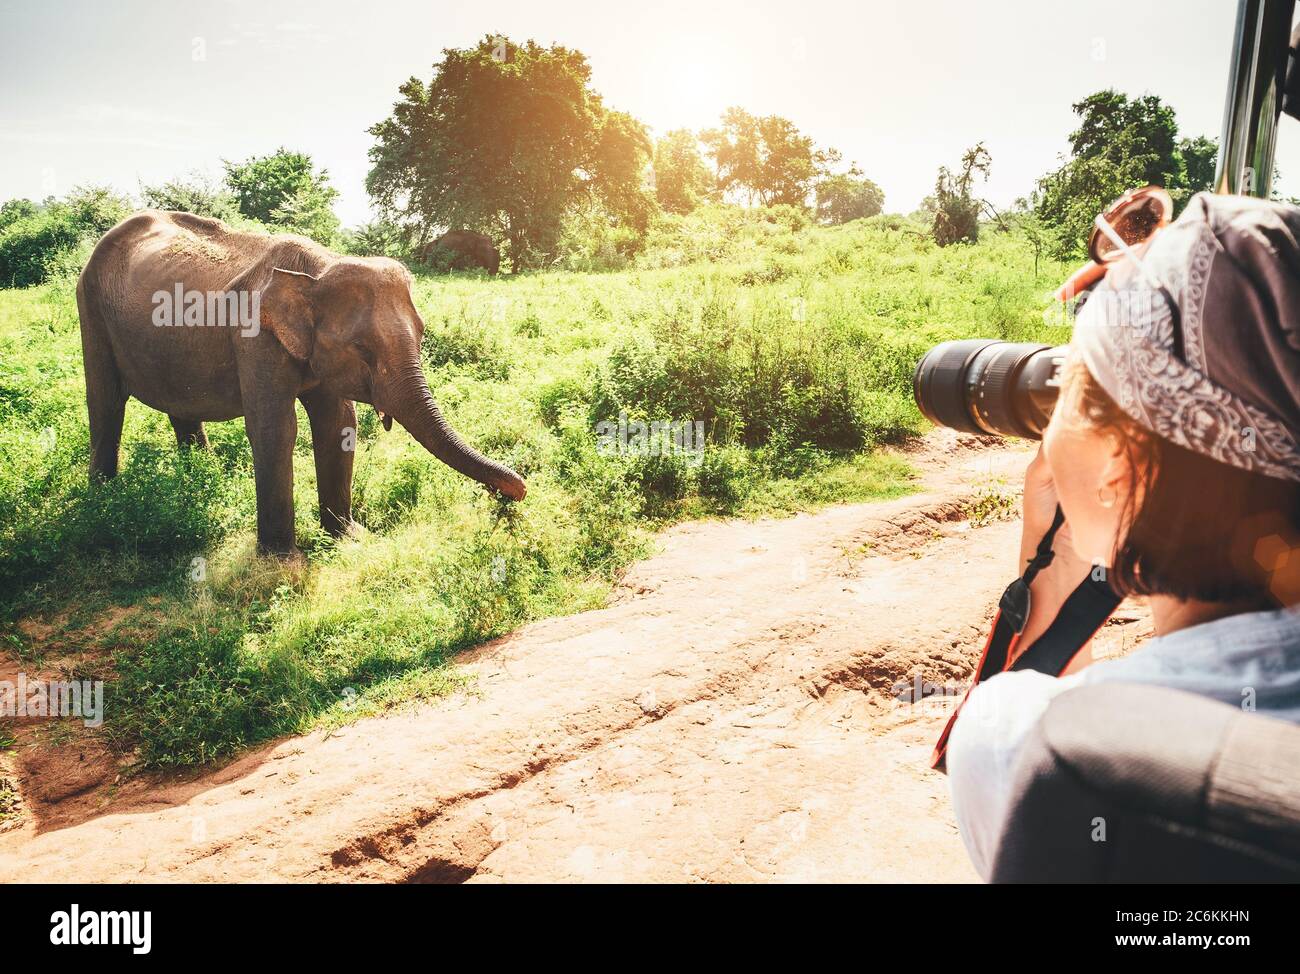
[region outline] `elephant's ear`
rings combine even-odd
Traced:
[[[314,294],[318,279],[310,274],[277,266],[267,260],[237,277],[227,289],[241,295],[249,293],[258,329],[272,333],[289,354],[297,361],[306,362],[313,350],[316,319]]]
[[[268,285],[262,290],[260,304],[260,325],[274,335],[294,359],[305,363],[313,349],[316,318],[313,291],[319,279],[304,272],[272,267]]]

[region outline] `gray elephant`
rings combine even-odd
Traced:
[[[459,228],[443,234],[426,247],[424,257],[425,263],[437,263],[453,270],[464,270],[484,267],[490,275],[497,275],[500,265],[500,254],[490,237],[483,234]]]
[[[411,299],[409,272],[390,258],[342,257],[303,237],[235,232],[218,220],[177,212],[146,211],[127,218],[102,237],[81,275],[77,288],[90,427],[92,479],[116,476],[126,400],[131,396],[169,416],[179,444],[207,446],[202,423],[243,417],[254,460],[259,548],[276,554],[294,554],[293,451],[297,430],[295,399],[302,402],[311,425],[321,526],[335,537],[350,527],[356,401],[374,404],[388,429],[395,418],[419,443],[452,468],[516,500],[525,497],[525,483],[515,472],[472,449],[448,426],[431,394],[419,360],[424,324]]]

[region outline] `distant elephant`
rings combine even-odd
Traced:
[[[439,249],[449,252],[451,256],[448,265],[449,269],[462,270],[477,268],[486,268],[490,275],[497,275],[500,264],[500,254],[492,240],[487,235],[461,229],[450,231],[437,238],[426,248],[424,257],[427,264],[437,258]]]
[[[339,256],[304,237],[235,232],[220,221],[186,213],[145,211],[123,220],[100,240],[80,277],[77,289],[89,416],[91,479],[116,476],[126,400],[132,396],[169,416],[179,444],[208,446],[202,423],[244,417],[254,462],[259,549],[278,554],[295,554],[292,474],[297,425],[295,400],[301,400],[311,425],[321,526],[332,535],[344,534],[351,524],[351,491],[356,420],[353,401],[374,404],[388,429],[395,418],[423,446],[449,466],[517,501],[525,496],[525,483],[515,472],[473,450],[448,426],[434,401],[421,367],[420,346],[425,326],[411,299],[409,272],[394,259]]]

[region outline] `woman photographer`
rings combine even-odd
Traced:
[[[1250,198],[1201,194],[1191,201],[1182,216],[1116,261],[1079,312],[1058,405],[1025,480],[1022,566],[1051,526],[1058,502],[1066,522],[1054,541],[1055,560],[1032,582],[1032,610],[1017,647],[1027,647],[1044,631],[1076,584],[1101,565],[1116,592],[1148,596],[1157,636],[1126,657],[1089,664],[1085,650],[1060,679],[1030,671],[1000,673],[974,688],[952,732],[947,757],[954,807],[968,851],[982,876],[989,877],[1010,796],[1014,766],[1023,739],[1055,695],[1080,684],[1108,681],[1155,684],[1193,692],[1286,720],[1300,719],[1300,600],[1300,208]]]

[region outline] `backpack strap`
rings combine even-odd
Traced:
[[[982,681],[1000,672],[1031,670],[1059,677],[1082,648],[1114,612],[1121,600],[1106,582],[1089,575],[1064,602],[1050,626],[1008,666],[1006,661],[1011,657],[1030,614],[1031,600],[1030,586],[1036,575],[1054,560],[1053,541],[1064,521],[1064,514],[1058,504],[1053,521],[1022,576],[1013,581],[1003,593],[992,629],[983,649],[971,683],[958,706],[949,718],[931,755],[931,767],[945,771],[946,748],[952,729],[972,690]]]

